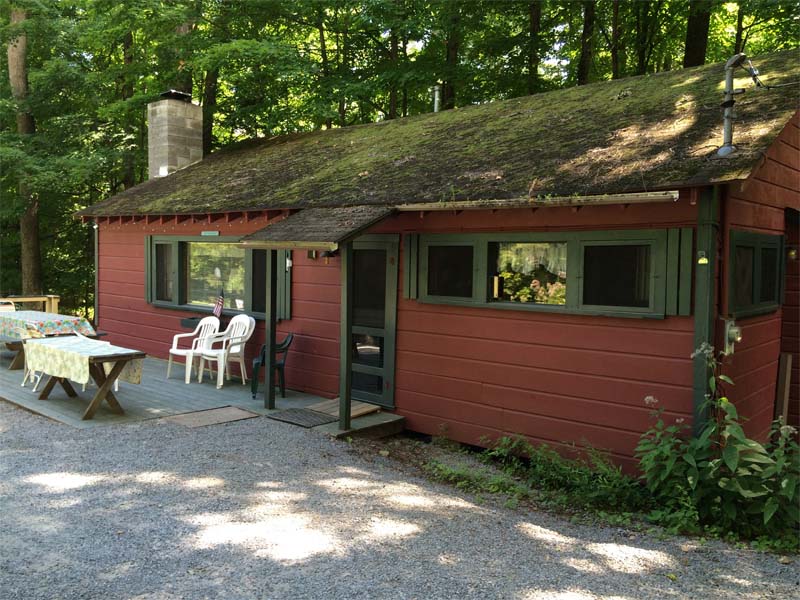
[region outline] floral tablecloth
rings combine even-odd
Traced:
[[[13,312],[0,312],[0,338],[23,339],[79,333],[89,336],[96,335],[93,327],[85,318],[37,311],[17,311]]]
[[[40,371],[52,376],[66,378],[80,384],[88,383],[90,378],[89,359],[98,357],[139,353],[139,351],[116,346],[109,343],[75,336],[61,336],[37,339],[28,339],[25,343],[26,366],[33,371]],[[136,384],[141,382],[143,359],[136,359],[128,362],[123,369],[119,377],[120,380]],[[113,363],[103,363],[106,373],[111,370]]]

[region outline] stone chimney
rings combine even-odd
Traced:
[[[148,163],[149,179],[166,176],[179,169],[199,161],[203,158],[202,143],[202,107],[192,103],[190,94],[173,90],[161,94],[161,100],[148,104]]]

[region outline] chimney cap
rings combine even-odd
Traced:
[[[166,91],[161,93],[160,97],[164,99],[173,99],[189,103],[191,103],[192,99],[192,94],[173,89],[170,89]]]

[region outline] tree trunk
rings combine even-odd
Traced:
[[[535,0],[531,0],[528,5],[529,13],[528,47],[527,58],[527,65],[528,69],[527,78],[527,90],[528,94],[536,93],[540,87],[538,70],[541,58],[539,52],[542,9],[542,3]]]
[[[744,52],[744,22],[745,12],[743,6],[739,3],[737,14],[737,21],[735,39],[734,49],[733,53],[736,54]]]
[[[389,103],[387,119],[393,119],[397,118],[398,108],[398,90],[396,80],[396,75],[398,71],[399,61],[399,40],[396,29],[393,27],[390,33],[390,59],[392,75],[389,92]]]
[[[122,77],[121,96],[124,101],[132,97],[134,93],[134,86],[132,77],[128,71],[133,62],[133,34],[129,30],[123,37],[122,43],[123,51],[123,63],[125,67]],[[123,154],[123,167],[122,180],[124,188],[127,189],[134,186],[136,182],[135,173],[135,160],[136,152],[135,148],[131,147]],[[126,133],[133,137],[134,134],[132,125],[126,117],[126,123],[125,125]]]
[[[460,23],[460,8],[458,4],[451,3],[447,9],[446,22],[446,32],[445,79],[442,85],[442,110],[451,109],[455,107],[456,88],[455,81],[461,40]]]
[[[403,118],[408,116],[408,85],[404,79],[402,90],[401,113]],[[404,36],[402,44],[402,48],[403,64],[407,66],[408,62],[407,47],[408,41],[407,37]]]
[[[206,72],[203,87],[202,110],[203,115],[202,134],[203,156],[206,156],[211,153],[213,144],[213,129],[214,117],[217,105],[217,96],[219,72],[218,67]]]
[[[19,219],[21,247],[20,253],[22,288],[23,295],[34,295],[42,293],[40,243],[39,239],[38,198],[29,190],[24,174],[20,174],[18,186],[18,197],[25,209]],[[9,40],[7,50],[9,78],[12,96],[16,104],[16,121],[18,134],[22,136],[33,135],[35,131],[35,121],[27,106],[28,94],[27,51],[27,33],[21,32],[16,37]],[[22,24],[28,18],[25,9],[11,8],[10,22],[12,27]]]
[[[326,83],[325,88],[330,80],[330,65],[326,43],[324,24],[322,7],[317,7],[316,16],[316,25],[318,30],[323,77]],[[326,129],[332,129],[332,119],[328,116],[325,120]]]
[[[583,85],[588,83],[593,54],[593,39],[595,19],[595,2],[592,0],[585,0],[583,3],[583,27],[581,37],[581,48],[577,72],[577,79],[578,85]]]
[[[711,0],[690,0],[685,43],[685,48],[683,68],[701,65],[705,63],[705,58],[708,42],[708,38],[712,5]]]
[[[619,14],[620,4],[620,0],[614,0],[612,8],[612,28],[610,49],[612,68],[612,79],[619,79],[622,75],[622,69],[621,58],[622,54],[620,45],[622,37],[622,27]]]
[[[347,19],[345,19],[345,25],[341,36],[340,59],[340,78],[339,85],[340,89],[338,105],[339,123],[340,127],[347,127],[347,109],[346,100],[343,89],[345,82],[345,78],[349,76],[348,37],[348,28]]]
[[[636,62],[636,75],[642,75],[646,73],[648,67],[650,55],[649,49],[650,43],[650,14],[651,2],[645,0],[634,3],[636,30],[635,38]]]

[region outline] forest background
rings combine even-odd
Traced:
[[[168,89],[187,91],[203,106],[205,154],[239,140],[408,117],[433,110],[433,87],[440,85],[442,110],[598,81],[657,72],[725,60],[738,51],[753,56],[800,45],[800,18],[796,2],[781,0],[643,0],[637,1],[401,0],[6,0],[0,3],[0,35],[6,51],[0,59],[0,295],[50,293],[61,295],[63,309],[91,316],[94,288],[93,225],[72,219],[75,211],[147,179],[146,104]]]

